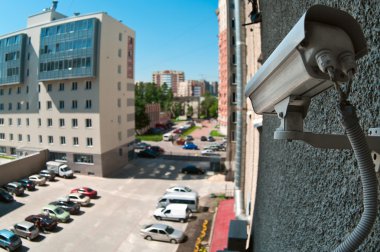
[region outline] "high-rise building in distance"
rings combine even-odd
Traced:
[[[185,75],[183,71],[165,70],[163,71],[159,71],[153,72],[152,77],[152,81],[155,83],[160,86],[166,83],[168,87],[172,89],[174,95],[176,95],[179,82],[181,82],[185,80]]]

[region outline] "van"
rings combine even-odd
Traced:
[[[169,141],[173,140],[173,135],[170,133],[165,134],[163,136],[163,140],[165,141]]]
[[[57,175],[65,178],[69,178],[73,177],[73,171],[65,164],[55,161],[50,161],[46,162],[47,171],[52,171]]]
[[[191,211],[193,212],[197,212],[198,208],[198,197],[197,193],[193,192],[170,192],[172,193],[167,193],[162,196],[159,200],[157,206],[158,207],[165,207],[170,204],[186,204]]]
[[[165,207],[160,208],[156,209],[154,213],[154,217],[158,220],[168,220],[179,221],[183,223],[189,219],[191,215],[191,212],[187,205],[183,204],[170,204]]]

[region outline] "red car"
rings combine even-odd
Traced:
[[[92,189],[88,187],[79,187],[81,188],[76,188],[71,190],[71,193],[79,193],[85,196],[87,196],[91,198],[92,199],[93,199],[97,197],[97,191]]]

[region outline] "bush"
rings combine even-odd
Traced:
[[[142,141],[156,141],[154,142],[162,141],[163,137],[162,138],[162,134],[157,134],[153,135],[142,135],[136,136],[136,139],[138,139]]]
[[[210,133],[210,136],[217,137],[224,137],[226,136],[222,134],[216,130],[212,130]]]

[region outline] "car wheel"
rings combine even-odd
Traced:
[[[175,239],[171,239],[170,242],[170,243],[175,244],[177,244],[177,241]]]
[[[180,219],[180,222],[183,223],[186,221],[184,219]]]
[[[146,236],[145,239],[151,241],[152,241],[152,237],[150,236]]]

